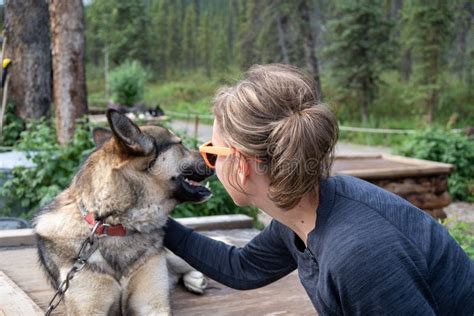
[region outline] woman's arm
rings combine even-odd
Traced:
[[[164,246],[182,258],[195,268],[211,278],[229,287],[241,290],[252,289],[264,286],[281,278],[296,269],[296,263],[281,238],[279,229],[273,221],[260,233],[256,236],[243,248],[232,246],[198,233],[193,230],[182,225],[170,218],[165,229]]]

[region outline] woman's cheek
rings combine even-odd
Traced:
[[[216,175],[221,183],[223,183],[224,178],[223,177],[223,172],[222,167],[223,169],[223,165],[224,159],[223,161],[221,157],[218,157],[216,161],[215,168]]]

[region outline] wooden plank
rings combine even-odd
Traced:
[[[349,155],[337,155],[336,154],[335,159],[340,160],[351,160],[366,159],[370,158],[373,159],[377,159],[382,157],[382,154],[353,154]]]
[[[26,246],[30,246],[36,244],[35,236],[33,230],[34,229],[16,229],[12,230],[0,230],[0,247],[7,247]]]
[[[198,296],[183,290],[180,288],[173,292],[171,299],[172,310],[174,311],[174,315],[185,316],[234,315],[317,315],[306,293],[298,281],[297,272],[293,272],[279,281],[258,289],[242,291],[234,290],[214,281],[209,282],[209,286],[204,295]]]
[[[44,313],[31,299],[28,295],[27,295],[4,273],[0,270],[0,315],[11,316],[23,315],[27,316],[34,315],[43,315]]]
[[[453,169],[453,165],[449,164],[425,160],[394,155],[384,154],[379,155],[368,155],[346,156],[337,156],[334,165],[332,172],[335,174],[344,174],[353,176],[368,180],[373,179],[394,178],[415,176],[419,176],[450,173]]]
[[[230,215],[222,215],[184,218],[176,218],[177,221],[189,227],[199,230],[235,229],[243,229],[252,228],[253,224],[253,219],[247,215],[239,214],[234,214]],[[17,229],[13,230],[0,230],[0,247],[8,247],[31,246],[35,245],[36,241],[33,229]]]
[[[415,167],[411,168],[395,168],[387,170],[388,169],[354,170],[342,170],[335,173],[349,175],[360,178],[365,180],[374,179],[394,178],[409,177],[423,176],[433,174],[440,174],[440,168],[429,168],[421,169]]]
[[[410,164],[414,164],[427,167],[428,168],[435,167],[439,167],[444,173],[453,171],[454,165],[450,164],[439,162],[421,159],[415,158],[396,155],[386,154],[382,154],[382,158],[384,159]]]
[[[247,215],[241,214],[237,214],[233,215],[222,215],[208,216],[198,217],[180,218],[176,218],[177,221],[184,225],[195,229],[196,230],[204,230],[227,229],[239,229],[252,228],[253,224],[253,219]]]

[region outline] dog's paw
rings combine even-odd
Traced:
[[[183,275],[183,279],[185,287],[191,292],[199,294],[202,294],[207,286],[207,279],[201,272],[194,270]]]

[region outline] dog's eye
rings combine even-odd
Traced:
[[[154,165],[157,159],[157,157],[156,157],[150,161],[147,165],[146,169],[143,171],[149,171]]]

